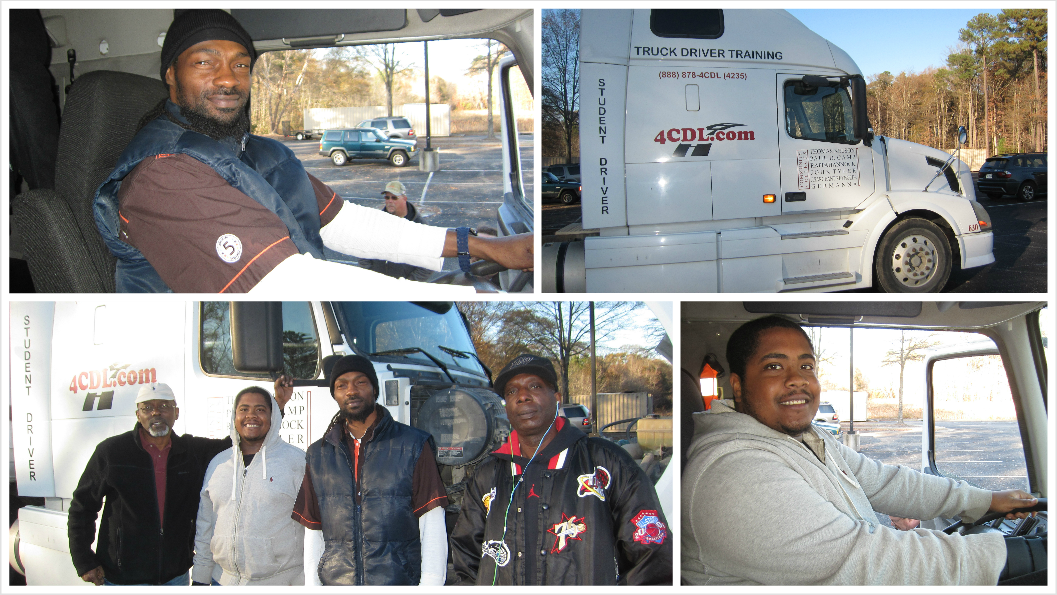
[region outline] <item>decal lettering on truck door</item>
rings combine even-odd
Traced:
[[[672,156],[677,158],[694,157],[707,157],[711,149],[712,143],[718,141],[756,141],[754,130],[731,130],[734,128],[747,126],[745,124],[733,123],[718,123],[703,127],[691,127],[673,128],[662,130],[654,137],[653,141],[663,145],[667,142],[679,143],[674,150]],[[694,141],[703,141],[697,144],[689,144]]]
[[[842,188],[860,186],[859,163],[857,149],[853,147],[845,148],[831,148],[797,149],[797,174],[798,186],[799,190]]]

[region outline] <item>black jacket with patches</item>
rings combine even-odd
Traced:
[[[461,512],[449,543],[458,584],[497,585],[672,585],[672,536],[650,479],[621,447],[603,439],[590,438],[559,417],[557,436],[526,466],[530,459],[511,453],[511,445],[518,445],[515,431],[510,441],[477,468],[463,499]]]
[[[167,459],[165,517],[163,526],[159,516],[153,466],[150,455],[141,443],[138,423],[132,431],[108,438],[98,444],[75,489],[69,511],[68,526],[69,545],[73,563],[79,576],[101,565],[107,580],[116,584],[163,584],[185,572],[192,566],[197,513],[205,470],[215,455],[231,447],[231,438],[217,439],[172,434],[170,451]],[[101,507],[102,511],[96,552],[91,549],[96,530],[95,521]]]

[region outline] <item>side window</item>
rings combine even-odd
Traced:
[[[337,142],[341,140],[342,133],[339,131],[327,131],[324,136],[324,140],[331,142]]]
[[[410,123],[405,119],[402,119],[394,121],[394,127],[399,128],[411,128]]]
[[[798,81],[790,81],[785,84],[784,90],[787,132],[792,138],[851,144],[855,144],[859,142],[854,133],[852,105],[847,90],[840,87],[813,87]]]
[[[385,120],[374,120],[372,123],[372,127],[376,128],[383,129],[383,130],[387,128]]]
[[[283,314],[283,346],[284,372],[297,378],[315,378],[318,374],[318,364],[320,357],[320,342],[315,330],[314,319],[310,304],[303,302],[284,302],[282,306]],[[232,357],[229,310],[229,302],[201,302],[200,353],[201,366],[205,374],[246,378],[268,378],[263,374],[249,374],[236,371],[233,366]]]
[[[1001,357],[997,355],[973,355],[936,360],[929,374],[930,391],[933,396],[935,470],[944,476],[965,481],[975,486],[989,490],[1030,489],[1017,415]]]
[[[376,140],[374,132],[370,131],[359,131],[359,140],[365,142],[372,142]]]
[[[569,168],[570,175],[580,175],[580,169],[579,165],[574,165]]]
[[[359,140],[359,135],[358,131],[345,131],[345,140],[348,141],[355,142]]]

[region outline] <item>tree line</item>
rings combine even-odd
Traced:
[[[260,134],[274,134],[282,132],[281,123],[288,120],[294,128],[302,128],[304,109],[380,105],[386,105],[388,115],[392,116],[394,104],[425,102],[425,94],[421,71],[412,67],[397,53],[395,43],[352,47],[333,47],[324,52],[312,49],[263,52],[254,67],[251,100],[253,132]],[[448,104],[452,111],[459,110],[492,109],[491,77],[499,58],[507,48],[492,40],[481,40],[482,54],[466,66],[469,74],[488,74],[489,88],[480,92],[468,91],[460,92],[456,84],[436,76],[430,76],[429,98],[431,104]]]
[[[1047,100],[1047,11],[1043,9],[1004,9],[999,14],[979,13],[958,33],[961,45],[950,53],[944,68],[929,68],[919,73],[905,72],[894,75],[889,71],[868,76],[868,114],[876,133],[939,148],[953,148],[959,125],[965,125],[968,133],[968,149],[985,149],[986,155],[1046,150]]]
[[[987,155],[1012,152],[1045,151],[1047,134],[1047,11],[1043,9],[1005,9],[996,15],[981,13],[971,19],[959,33],[960,46],[949,53],[945,67],[893,74],[889,71],[868,75],[868,113],[875,133],[943,149],[955,148],[958,126],[966,125],[969,149],[984,149]],[[541,145],[544,157],[559,156],[571,162],[578,153],[579,67],[579,10],[545,10],[542,19],[542,60]]]
[[[559,390],[568,402],[568,396],[591,394],[590,338],[590,302],[459,302],[458,307],[467,321],[472,340],[482,361],[496,374],[510,361],[522,353],[535,353],[552,361],[558,374]],[[670,402],[672,391],[672,365],[651,350],[638,345],[596,350],[596,391],[601,392],[647,392],[654,395],[655,410]],[[595,302],[595,343],[607,343],[614,333],[630,324],[634,315],[645,307],[641,302]],[[641,327],[643,343],[654,346],[664,335],[663,328],[654,320]]]

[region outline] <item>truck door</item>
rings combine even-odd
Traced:
[[[782,213],[790,213],[854,208],[874,192],[873,153],[862,141],[855,138],[851,98],[846,86],[812,86],[804,83],[800,74],[778,73],[777,80],[780,129],[779,133]]]

